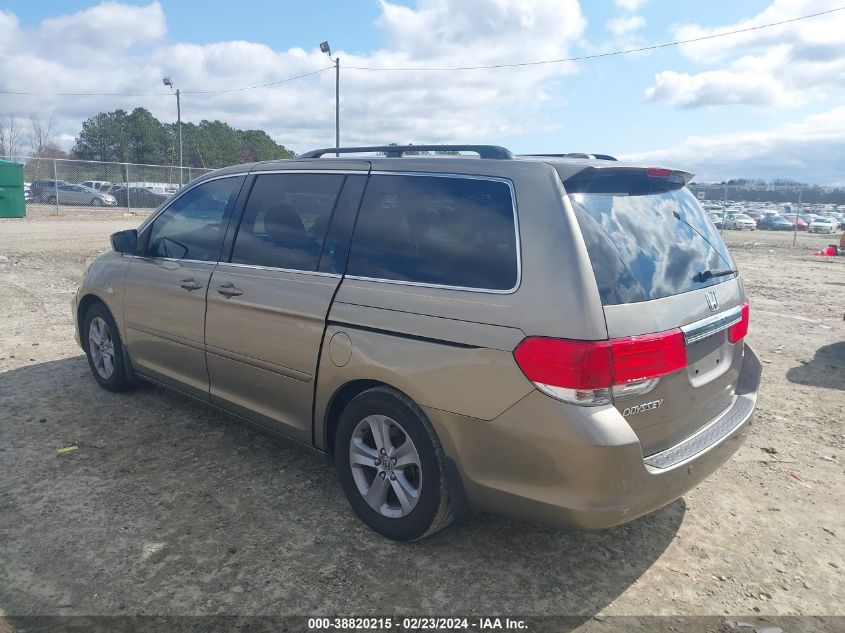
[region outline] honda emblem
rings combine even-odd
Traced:
[[[711,312],[715,312],[719,308],[719,304],[717,299],[715,293],[711,291],[707,291],[706,296],[707,302]]]

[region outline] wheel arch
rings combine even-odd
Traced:
[[[84,331],[84,322],[86,314],[92,305],[99,303],[104,307],[114,321],[118,336],[125,350],[124,337],[117,319],[114,312],[103,298],[94,293],[87,293],[78,302],[76,323],[82,349],[87,352],[87,338]]]
[[[381,386],[389,387],[399,392],[405,393],[395,387],[380,380],[360,378],[348,381],[336,389],[329,400],[323,418],[323,435],[322,440],[328,461],[334,461],[335,438],[340,417],[343,411],[352,399],[367,390]]]

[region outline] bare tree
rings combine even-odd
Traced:
[[[18,126],[14,115],[11,115],[4,120],[0,121],[0,149],[3,149],[2,154],[10,157],[14,157],[18,155],[21,132]]]
[[[53,149],[56,145],[55,141],[56,131],[55,111],[49,115],[46,122],[42,121],[36,114],[30,114],[29,122],[28,136],[31,152],[31,156],[38,158],[43,157],[48,148]]]
[[[68,159],[68,153],[64,150],[55,142],[50,142],[45,144],[40,154],[40,158],[49,159],[55,158],[58,159]]]

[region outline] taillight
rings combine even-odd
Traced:
[[[514,352],[515,359],[525,374],[532,382],[578,390],[605,388],[611,385],[612,365],[610,341],[601,341],[591,342],[549,338],[531,337],[521,342]]]
[[[646,171],[647,176],[652,177],[668,177],[673,174],[673,170],[665,168],[649,167]]]
[[[741,311],[741,320],[728,328],[728,339],[730,343],[735,344],[742,340],[747,335],[748,331],[750,316],[749,306],[747,302],[742,304]]]
[[[680,328],[660,333],[610,340],[613,358],[613,384],[617,385],[655,378],[674,372],[687,366],[686,346],[684,336]]]
[[[587,405],[605,404],[611,402],[611,389],[620,386],[624,388],[653,385],[658,378],[687,366],[686,349],[683,335],[679,328],[661,333],[599,341],[581,341],[536,337],[525,338],[514,351],[515,360],[525,375],[542,391],[564,401]]]

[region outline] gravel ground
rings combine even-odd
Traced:
[[[140,218],[117,211],[74,210],[58,216],[36,211],[24,220],[0,220],[0,287],[3,291],[0,338],[0,615],[97,614],[313,614],[494,613],[592,615],[845,614],[843,538],[845,534],[845,440],[845,258],[812,257],[811,252],[839,237],[799,235],[794,249],[791,234],[726,232],[726,238],[741,268],[752,307],[750,342],[763,360],[765,372],[756,422],[746,443],[729,463],[681,500],[627,525],[601,532],[566,532],[483,515],[416,544],[394,544],[374,534],[355,518],[342,495],[333,467],[308,452],[165,390],[146,385],[120,396],[98,389],[72,336],[69,302],[87,263],[107,247],[109,233],[138,225]],[[57,452],[72,444],[79,450]]]

